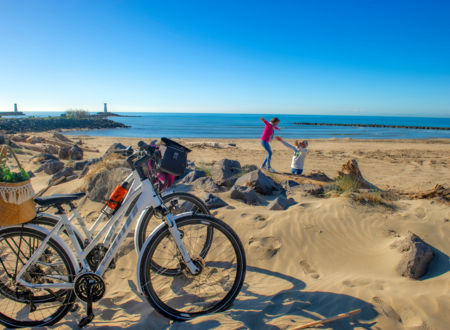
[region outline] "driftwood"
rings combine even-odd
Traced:
[[[357,314],[361,312],[361,309],[357,309],[347,313],[343,313],[329,318],[311,322],[309,323],[304,324],[298,327],[293,328],[290,330],[297,330],[315,327],[319,325],[323,325],[323,324],[338,320],[352,316]]]
[[[71,144],[75,143],[73,141],[62,134],[57,132],[54,132],[53,135],[53,137],[63,142],[71,143]]]
[[[45,143],[57,145],[61,147],[71,147],[76,143],[72,142],[70,143],[49,139],[43,139],[43,140]],[[99,152],[99,150],[97,149],[92,149],[84,147],[82,147],[78,145],[83,151],[92,152]]]
[[[422,192],[404,192],[400,193],[400,195],[410,199],[438,199],[447,204],[450,204],[450,188],[444,186],[439,184],[437,184],[433,189]]]
[[[348,161],[344,165],[343,163],[341,171],[338,171],[338,177],[345,177],[345,176],[349,177],[358,183],[359,187],[357,188],[362,189],[378,189],[378,188],[369,182],[363,177],[358,165],[357,160],[353,159]]]
[[[41,196],[51,187],[59,184],[65,182],[65,180],[68,178],[65,176],[63,176],[59,178],[50,183],[49,185],[41,190],[34,196],[35,198]]]

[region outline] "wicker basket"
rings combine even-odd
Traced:
[[[5,226],[23,223],[30,221],[36,216],[36,210],[33,199],[34,192],[31,186],[30,180],[26,180],[26,181],[15,183],[0,182],[0,226]],[[2,162],[4,162],[7,156],[8,148],[10,153],[14,157],[20,169],[22,167],[16,156],[12,150],[6,146],[1,146],[0,151],[0,157]]]

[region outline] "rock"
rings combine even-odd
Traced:
[[[126,147],[120,143],[114,143],[107,149],[103,156],[103,158],[106,158],[113,154],[121,155],[120,153],[116,153],[116,151],[118,151],[126,149]]]
[[[58,156],[59,158],[64,160],[68,160],[70,156],[70,151],[71,147],[65,146],[61,146],[59,149]]]
[[[245,173],[251,172],[256,170],[259,168],[255,165],[246,165],[242,166],[242,171]]]
[[[89,180],[87,187],[87,197],[92,200],[98,202],[102,202],[108,199],[115,187],[119,184],[129,175],[130,171],[128,168],[120,167],[115,168],[104,169],[94,174]]]
[[[83,158],[83,151],[79,146],[75,145],[70,149],[69,154],[69,159],[74,160],[82,160]]]
[[[299,185],[299,183],[295,181],[291,180],[286,180],[281,183],[282,187],[286,190],[289,190],[294,187]]]
[[[42,146],[45,153],[54,154],[58,154],[59,151],[58,147],[51,144],[43,144]]]
[[[269,203],[268,208],[271,210],[285,210],[290,206],[296,204],[295,200],[291,198],[289,199],[288,199],[283,196],[279,196],[271,202]]]
[[[67,178],[73,176],[74,174],[74,169],[71,167],[65,167],[59,171],[52,176],[49,181],[49,185],[53,184],[58,181],[58,179],[64,177],[66,178],[63,182],[67,181]]]
[[[274,182],[270,177],[266,176],[263,172],[259,170],[255,170],[240,177],[234,184],[241,186],[245,186],[253,188],[257,192],[266,195],[271,194],[275,190],[280,190],[279,185]]]
[[[231,187],[235,182],[238,176],[241,172],[241,167],[239,162],[235,160],[223,159],[214,164],[211,169],[211,176],[214,181],[217,185]]]
[[[194,181],[194,186],[196,189],[200,189],[210,193],[216,193],[221,191],[220,187],[215,184],[211,177],[201,177]]]
[[[404,255],[397,268],[397,272],[403,276],[415,279],[419,279],[421,277],[426,274],[428,265],[432,260],[434,256],[433,248],[422,240],[422,239],[412,232],[408,232],[407,236],[401,241],[398,247],[400,251],[404,253]]]
[[[89,166],[85,166],[79,175],[79,178],[81,178],[85,176],[88,172],[89,170]]]
[[[51,154],[47,153],[40,153],[30,158],[30,161],[34,164],[42,164],[49,160],[59,160],[57,157]]]
[[[250,205],[260,205],[265,204],[265,201],[260,198],[254,190],[248,187],[241,186],[237,185],[234,185],[231,190],[230,193],[230,197],[233,199],[237,199],[242,201]]]
[[[64,166],[64,163],[58,160],[52,160],[52,159],[47,161],[41,166],[43,171],[47,174],[50,175],[52,175],[56,173],[61,170]],[[40,173],[39,169],[35,171]]]
[[[6,143],[5,136],[2,134],[0,134],[0,144],[5,144]]]
[[[35,144],[40,143],[42,142],[42,138],[41,138],[37,136],[31,136],[29,137],[24,141],[31,144]]]
[[[87,160],[81,160],[83,161],[78,161],[74,162],[73,167],[74,165],[74,170],[82,170],[88,165],[89,161]]]
[[[202,197],[202,199],[210,210],[222,207],[229,205],[228,204],[218,197],[210,193],[207,193],[205,192]]]
[[[312,171],[309,175],[304,175],[304,177],[315,180],[325,182],[330,182],[332,181],[323,171],[315,170],[316,171]]]
[[[199,178],[207,176],[205,175],[207,174],[203,171],[194,169],[184,176],[184,178],[180,181],[183,183],[187,183],[189,184],[193,182]]]

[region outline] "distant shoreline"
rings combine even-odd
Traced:
[[[317,126],[334,126],[355,127],[364,127],[385,128],[397,128],[416,129],[437,130],[450,130],[450,127],[444,127],[422,126],[415,126],[399,125],[365,124],[356,124],[334,123],[302,123],[304,122],[299,123],[295,122],[294,124],[296,125]]]

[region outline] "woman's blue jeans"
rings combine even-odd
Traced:
[[[267,155],[263,162],[261,167],[265,168],[265,167],[269,168],[271,167],[270,160],[271,162],[272,152],[269,142],[261,140],[261,143],[263,147],[264,147],[267,152]]]

